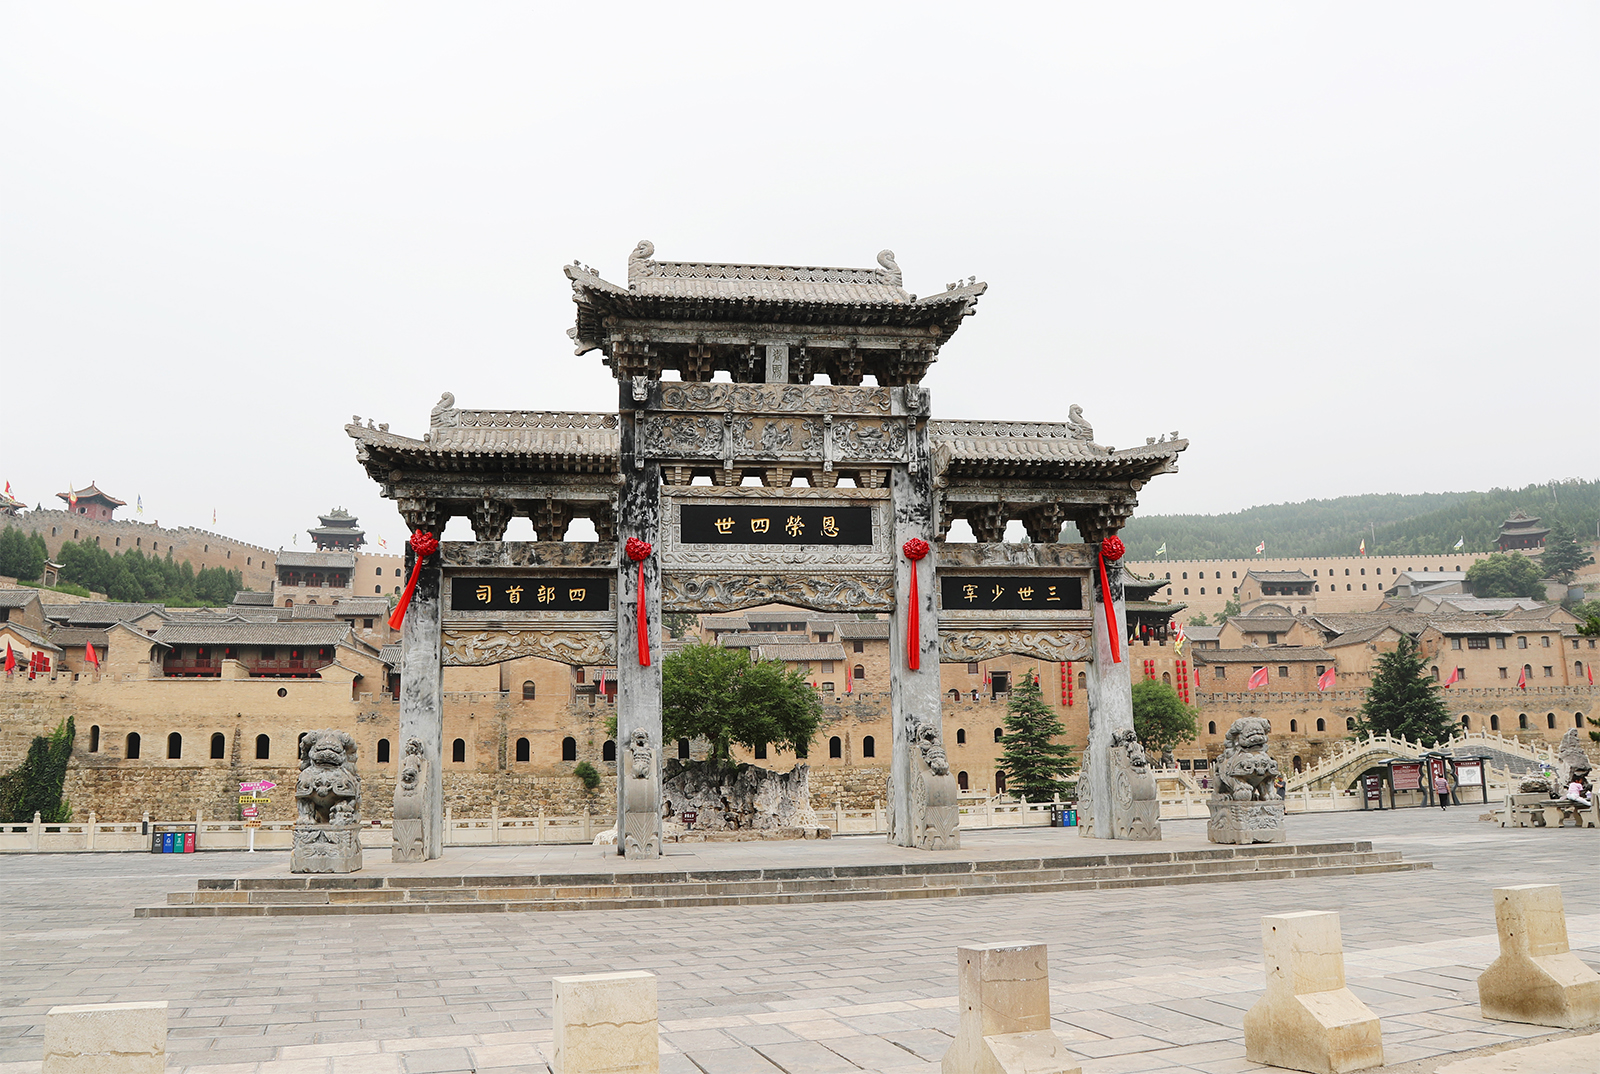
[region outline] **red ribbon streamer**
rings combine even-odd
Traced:
[[[902,548],[903,554],[911,561],[909,597],[907,619],[907,665],[910,670],[918,670],[920,666],[920,633],[918,577],[917,563],[929,553],[930,545],[924,540],[913,538],[905,542]]]
[[[1098,558],[1102,597],[1104,605],[1111,651],[1114,663],[1121,663],[1119,634],[1113,600],[1109,585],[1106,563],[1119,561],[1125,553],[1125,546],[1118,536],[1113,535],[1105,539],[1100,546]]]
[[[424,560],[438,551],[440,542],[437,537],[425,530],[419,529],[410,534],[409,543],[416,554],[412,571],[398,604],[388,620],[391,629],[400,630],[413,595]]]
[[[646,606],[643,561],[650,556],[653,550],[651,544],[638,538],[629,537],[625,546],[627,556],[638,564],[638,580],[636,590],[637,647],[639,666],[648,667],[651,663]]]

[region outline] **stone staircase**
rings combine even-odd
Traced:
[[[1399,851],[1373,851],[1369,841],[1314,844],[1259,844],[1241,847],[981,861],[934,861],[904,864],[735,870],[485,876],[391,876],[323,875],[199,880],[197,890],[171,893],[165,905],[135,908],[135,917],[255,916],[608,910],[1008,895],[1168,885],[1365,875],[1432,868],[1430,863],[1402,861]]]

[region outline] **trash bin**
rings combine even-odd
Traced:
[[[1063,826],[1068,827],[1073,827],[1077,826],[1077,812],[1075,808],[1064,809],[1064,818]]]
[[[197,824],[191,823],[151,824],[150,832],[152,853],[194,853],[197,848]]]

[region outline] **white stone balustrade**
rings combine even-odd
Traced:
[[[1600,977],[1570,951],[1560,886],[1550,884],[1497,887],[1493,894],[1501,954],[1478,979],[1480,1006],[1484,1018],[1578,1029],[1600,1022]]]
[[[1323,1074],[1341,1074],[1384,1064],[1379,1020],[1369,1008],[1346,987],[1339,914],[1333,912],[1307,911],[1262,917],[1266,988],[1264,995],[1244,1016],[1246,1058],[1251,1062]]]
[[[42,1074],[158,1074],[165,1068],[168,1004],[162,1001],[62,1006],[53,1007],[46,1012]]]

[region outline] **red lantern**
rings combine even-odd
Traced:
[[[408,542],[415,553],[413,568],[407,584],[397,605],[389,620],[390,628],[396,630],[400,630],[413,595],[424,560],[438,552],[440,543],[437,537],[425,530],[417,529],[411,535]]]
[[[652,544],[631,536],[626,542],[625,549],[628,558],[638,564],[638,577],[636,591],[637,647],[639,666],[650,667],[650,657],[643,563],[653,552]]]
[[[907,665],[910,670],[918,670],[920,666],[920,635],[918,573],[918,562],[929,554],[930,543],[918,538],[912,538],[903,543],[902,552],[911,563],[909,595],[907,615]]]

